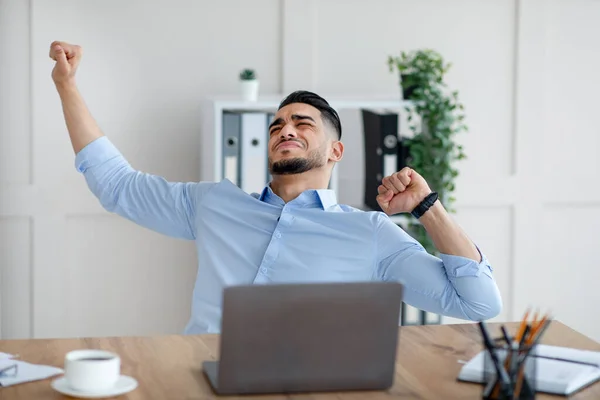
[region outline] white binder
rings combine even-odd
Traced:
[[[436,325],[441,324],[441,316],[437,314],[429,312],[425,312],[425,320],[422,322],[426,325]]]
[[[241,189],[248,193],[260,193],[267,184],[268,170],[268,154],[267,150],[268,138],[268,114],[265,112],[245,112],[241,114],[241,143],[240,154],[241,162]]]
[[[410,305],[403,303],[402,308],[403,315],[402,316],[403,325],[423,325],[420,317],[420,310]]]

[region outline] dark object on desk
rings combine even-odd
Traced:
[[[545,316],[538,320],[536,314],[530,323],[527,319],[530,311],[527,311],[514,337],[510,337],[504,326],[501,327],[502,337],[492,340],[484,322],[479,322],[479,327],[481,331],[484,346],[486,350],[483,369],[485,385],[483,395],[483,399],[501,399],[524,400],[535,399],[536,390],[536,369],[537,363],[536,350],[539,342],[552,320],[549,316]]]
[[[393,385],[399,328],[399,310],[404,288],[400,283],[366,282],[356,283],[274,284],[227,287],[224,292],[220,361],[203,362],[203,368],[215,392],[219,394],[243,394],[311,392],[357,390],[383,390]]]
[[[484,370],[485,378],[483,382],[490,383],[486,385],[484,398],[492,398],[492,391],[499,391],[499,398],[508,399],[512,397],[512,385],[511,377],[504,367],[503,362],[500,358],[499,348],[492,339],[484,323],[480,321],[479,326],[481,331],[484,345],[487,350],[483,372]],[[499,389],[496,389],[496,385],[499,385]],[[509,347],[506,345],[505,349]],[[489,374],[491,370],[493,373]]]
[[[508,346],[504,343],[499,343],[502,338],[494,341],[493,352],[498,355],[498,365],[492,357],[489,351],[485,353],[483,373],[484,373],[484,386],[483,399],[522,400],[528,400],[535,399],[537,389],[536,380],[537,360],[535,353],[537,348],[536,345],[529,346],[527,345],[520,346],[515,342],[512,343],[516,346]],[[498,366],[505,375],[507,380],[503,383],[498,381],[496,370]],[[521,360],[517,357],[519,353],[523,353],[529,351],[528,356]],[[503,386],[496,386],[499,384]]]

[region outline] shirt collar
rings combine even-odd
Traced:
[[[310,189],[303,192],[295,199],[289,203],[299,206],[297,207],[319,207],[325,210],[333,206],[337,205],[337,200],[335,192],[330,189]],[[271,204],[284,205],[284,201],[272,191],[269,183],[262,191],[258,199],[261,201]]]

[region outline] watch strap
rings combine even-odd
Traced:
[[[418,219],[433,206],[439,197],[437,192],[432,192],[424,198],[413,210],[411,213],[412,216]]]

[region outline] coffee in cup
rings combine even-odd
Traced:
[[[68,385],[75,390],[87,392],[97,392],[113,388],[117,382],[120,376],[120,367],[121,361],[119,356],[114,353],[102,350],[76,350],[68,353],[65,357],[65,377]]]

